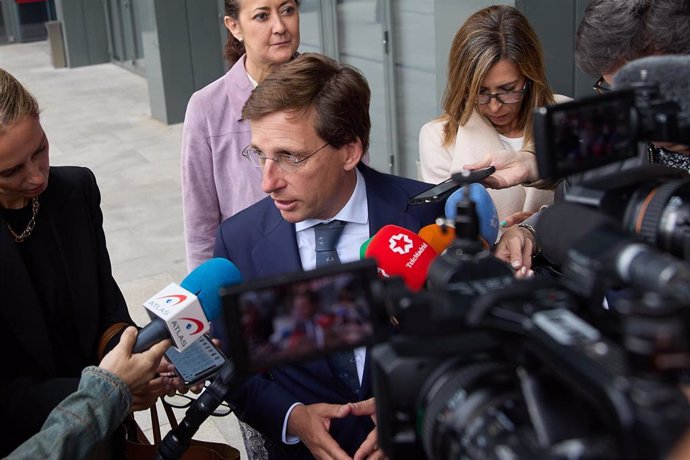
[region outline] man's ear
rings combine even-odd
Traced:
[[[241,28],[238,21],[234,18],[230,16],[224,16],[224,24],[226,28],[235,38],[241,42],[244,40],[242,35]]]
[[[359,138],[355,138],[357,139],[342,147],[346,153],[345,162],[343,166],[346,171],[350,171],[354,169],[361,160],[364,154],[361,140]]]

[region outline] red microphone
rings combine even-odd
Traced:
[[[384,276],[401,276],[408,288],[414,291],[420,290],[426,281],[429,265],[438,255],[431,246],[419,236],[410,230],[394,225],[385,225],[372,238],[365,252],[366,258],[375,258],[380,273]]]

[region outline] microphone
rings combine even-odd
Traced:
[[[564,273],[563,279],[569,287],[587,297],[591,297],[602,282],[611,284],[624,283],[642,291],[651,291],[669,295],[684,302],[690,289],[690,265],[665,253],[660,252],[639,240],[633,235],[623,232],[615,221],[607,216],[587,208],[570,203],[559,203],[544,210],[537,224],[537,239],[542,249],[542,254],[556,264],[560,265]]]
[[[644,82],[658,84],[660,96],[664,99],[676,102],[686,116],[690,116],[690,55],[664,55],[646,57],[632,61],[623,66],[615,75],[613,89],[617,90],[632,86],[636,83]]]
[[[442,222],[428,225],[422,228],[417,234],[430,245],[437,254],[441,254],[444,250],[450,246],[456,237],[455,229],[452,225],[452,223],[445,223],[443,219],[437,219],[437,222]]]
[[[132,353],[138,353],[167,338],[171,338],[175,347],[181,352],[193,343],[210,329],[209,322],[220,316],[222,304],[219,291],[221,287],[241,283],[243,278],[236,266],[225,258],[211,258],[187,275],[180,285],[172,283],[145,302],[144,306],[148,311],[152,321],[139,331]]]
[[[481,237],[491,246],[496,242],[498,236],[499,226],[498,214],[494,203],[486,188],[479,183],[469,184],[470,197],[474,202],[479,224],[479,232]],[[463,198],[465,191],[466,185],[451,194],[445,204],[445,215],[448,220],[454,221],[457,215],[457,205]]]
[[[371,237],[361,244],[359,254],[360,256],[360,260],[362,260],[366,258],[366,251],[373,237]]]
[[[419,291],[426,281],[429,265],[436,258],[437,254],[429,244],[412,231],[395,225],[385,225],[372,238],[365,252],[366,257],[375,259],[381,274],[386,277],[400,276],[411,291]]]

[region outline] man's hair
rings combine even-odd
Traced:
[[[585,10],[583,19],[578,28],[576,35],[576,62],[581,70],[595,77],[612,72],[625,63],[643,57],[656,54],[690,54],[690,0],[591,0]]]
[[[244,43],[236,39],[230,31],[227,31],[227,38],[224,50],[224,57],[231,66],[237,62],[237,61],[246,51]],[[225,16],[229,16],[239,22],[239,16],[241,5],[241,0],[224,0],[224,6]],[[300,7],[302,0],[294,0],[298,9]]]
[[[4,132],[9,126],[26,117],[39,117],[39,106],[35,98],[27,91],[23,85],[4,69],[0,68],[0,133]]]
[[[315,53],[304,53],[293,60],[279,66],[254,90],[245,105],[242,114],[244,119],[253,120],[280,111],[294,112],[295,116],[305,116],[314,111],[314,128],[318,136],[337,149],[357,140],[361,141],[364,154],[368,149],[371,124],[369,113],[370,89],[364,76],[356,69],[350,66],[340,64],[325,56]]]
[[[525,132],[527,144],[531,141],[532,123],[532,112],[535,107],[554,103],[553,93],[546,79],[542,47],[538,38],[525,16],[515,8],[507,5],[494,5],[478,11],[469,17],[455,35],[449,55],[448,68],[448,79],[443,99],[444,117],[446,121],[444,132],[444,145],[450,145],[455,139],[459,126],[464,126],[469,120],[476,107],[476,96],[479,94],[482,82],[492,66],[502,60],[507,60],[516,66],[521,74],[531,81],[529,89],[521,103],[517,127]]]

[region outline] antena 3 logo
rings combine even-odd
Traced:
[[[390,249],[394,252],[402,255],[406,254],[411,250],[413,246],[413,241],[406,235],[401,233],[391,237],[389,240],[389,245]]]

